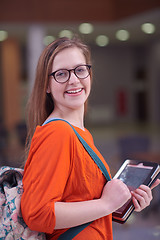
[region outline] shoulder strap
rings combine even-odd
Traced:
[[[79,140],[82,144],[85,149],[97,165],[100,169],[107,180],[108,181],[112,180],[111,179],[109,174],[105,166],[101,160],[88,144],[86,142],[79,134],[71,124],[67,121],[63,119],[55,118],[56,119],[52,118],[54,119],[50,119],[46,121],[45,121],[43,125],[44,125],[53,121],[57,121],[60,120],[65,122],[69,124],[77,136]]]
[[[53,121],[57,121],[60,120],[65,122],[69,124],[77,136],[79,140],[82,144],[85,149],[97,165],[100,169],[104,175],[107,180],[108,181],[112,180],[111,179],[109,174],[105,166],[101,160],[88,144],[86,142],[79,134],[71,124],[67,121],[63,119],[53,118],[48,120],[47,120],[42,124],[44,125]],[[90,222],[74,227],[70,228],[65,232],[59,236],[58,240],[70,240],[72,239],[79,233],[89,225],[92,223]]]
[[[74,238],[79,233],[89,225],[92,223],[90,222],[74,227],[70,228],[65,232],[59,236],[58,240],[70,240]]]

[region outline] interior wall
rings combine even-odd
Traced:
[[[139,46],[123,44],[117,45],[109,45],[105,47],[91,46],[93,71],[94,73],[93,78],[93,86],[90,98],[90,105],[88,113],[88,118],[91,123],[118,123],[125,122],[130,123],[139,122],[137,113],[146,107],[147,111],[147,118],[142,121],[154,124],[158,124],[160,121],[159,97],[160,55],[160,43],[158,41],[149,43],[145,46]],[[1,50],[1,58],[6,70],[1,71],[1,76],[3,74],[3,82],[0,83],[7,89],[2,91],[6,96],[3,103],[3,110],[8,111],[8,115],[4,115],[6,120],[5,121],[9,127],[14,125],[16,121],[23,119],[19,112],[19,107],[21,99],[19,94],[21,65],[19,57],[20,51],[20,47],[18,46],[18,42],[14,41],[12,45],[12,49],[10,50],[11,45],[6,45],[5,56],[8,56],[3,59],[4,55]],[[147,94],[145,102],[141,101],[141,98],[137,100],[137,93]],[[145,72],[145,79],[143,83],[141,80],[141,75],[139,71]],[[28,84],[25,86],[29,88],[29,73],[27,78]],[[27,52],[28,47],[26,42],[25,48]],[[22,64],[27,64],[25,59]],[[27,56],[27,61],[31,61],[30,60]],[[11,71],[11,70],[13,71],[11,79]],[[11,98],[14,94],[15,98]]]
[[[94,76],[92,92],[90,99],[90,111],[89,113],[91,122],[99,123],[117,123],[121,122],[136,123],[134,122],[156,124],[160,122],[160,110],[159,106],[160,100],[159,93],[160,81],[160,43],[155,42],[146,45],[134,46],[108,46],[104,48],[92,47],[92,52]]]
[[[105,48],[100,48],[96,47],[92,48],[92,52],[94,73],[94,79],[91,97],[90,101],[93,111],[98,109],[103,106],[102,115],[107,109],[108,115],[108,121],[115,121],[113,122],[122,121],[134,121],[133,100],[133,90],[132,85],[133,81],[134,61],[134,50],[132,47],[114,46],[110,47],[108,46]],[[119,112],[120,104],[126,105],[122,107],[125,108],[122,112]],[[121,99],[118,98],[122,95],[124,99],[124,103],[120,103]],[[107,113],[104,117],[104,121],[107,121]],[[98,119],[101,119],[100,115]]]
[[[20,108],[20,75],[21,69],[20,52],[19,43],[14,39],[7,39],[7,40],[3,42],[2,46],[1,55],[2,63],[1,67],[2,71],[2,89],[3,93],[2,97],[3,105],[3,121],[5,126],[8,130],[12,130],[15,126],[20,120],[21,119]]]
[[[156,41],[149,46],[148,56],[148,60],[147,64],[149,79],[150,79],[149,86],[149,108],[150,116],[149,114],[150,119],[149,119],[152,124],[159,124],[160,122],[160,106],[159,108],[160,102],[160,40],[159,40],[157,41]]]

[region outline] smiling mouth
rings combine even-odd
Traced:
[[[71,94],[75,94],[79,93],[84,89],[80,88],[82,89],[72,90],[65,91],[67,92],[65,93]]]

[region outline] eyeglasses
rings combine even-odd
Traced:
[[[87,78],[90,74],[91,65],[80,65],[75,68],[73,69],[61,69],[51,73],[49,76],[53,76],[55,80],[59,83],[64,83],[68,81],[70,79],[71,71],[73,71],[77,78],[82,79],[83,79]]]

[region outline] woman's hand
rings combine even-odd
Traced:
[[[139,212],[145,208],[150,205],[151,200],[153,199],[152,192],[151,190],[160,184],[160,179],[157,179],[153,185],[152,185],[150,189],[148,186],[142,185],[137,189],[135,191],[131,192],[132,196],[132,199],[135,209],[136,212]]]
[[[104,210],[105,208],[107,212],[107,216],[110,212],[111,213],[123,206],[131,197],[131,193],[130,193],[129,189],[126,184],[124,184],[121,180],[117,179],[112,179],[111,181],[107,182],[105,186],[104,187],[101,198],[102,203],[104,206]]]

